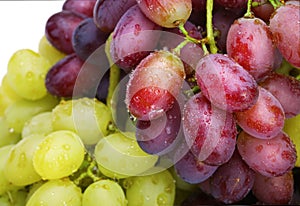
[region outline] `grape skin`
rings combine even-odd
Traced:
[[[93,17],[93,13],[94,7],[97,1],[98,0],[88,0],[84,1],[72,0],[65,0],[65,1],[62,7],[62,10],[66,10],[79,13],[87,16],[88,17]]]
[[[251,136],[243,131],[239,135],[237,141],[237,147],[239,152],[243,159],[252,169],[261,174],[268,177],[277,176],[283,175],[294,167],[296,160],[296,151],[294,145],[288,136],[284,132],[280,132],[277,136],[271,139],[259,139]]]

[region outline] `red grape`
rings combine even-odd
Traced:
[[[275,47],[272,41],[272,35],[266,23],[261,20],[257,18],[243,18],[245,17],[237,19],[231,26],[228,32],[227,41],[227,49],[228,55],[239,63],[245,69],[257,80],[259,80],[273,70],[273,66],[275,61]]]
[[[214,165],[219,165],[223,164],[229,160],[235,150],[236,140],[237,131],[235,122],[232,114],[219,109],[215,107],[200,93],[198,93],[188,100],[188,101],[184,107],[183,114],[183,129],[186,141],[192,152],[199,160],[207,164]]]
[[[267,0],[253,0],[253,2],[258,2],[260,5],[253,7],[252,6],[252,11],[256,17],[261,19],[268,23],[271,16],[274,11],[274,8],[271,3]]]
[[[268,177],[276,176],[280,176],[284,174],[293,168],[295,164],[296,160],[296,151],[294,145],[288,136],[284,132],[280,132],[277,136],[271,139],[259,139],[252,136],[242,131],[239,135],[237,140],[237,144],[238,150],[240,154],[245,161],[252,169],[261,174]]]
[[[70,54],[74,52],[72,44],[72,38],[73,32],[80,22],[84,20],[85,16],[81,15],[78,13],[74,13],[70,11],[62,11],[52,15],[47,21],[46,25],[45,32],[46,37],[51,44],[56,48],[61,51],[67,54]]]
[[[66,0],[63,5],[63,10],[66,10],[79,13],[87,16],[88,17],[93,17],[93,13],[94,5],[95,5],[97,0]]]
[[[270,29],[273,35],[275,43],[283,56],[289,63],[296,67],[300,68],[300,11],[299,13],[300,7],[300,1],[289,1],[284,5],[278,8],[273,14],[270,20]]]
[[[175,55],[167,51],[155,51],[142,60],[131,74],[127,87],[126,96],[126,105],[132,115],[141,120],[149,120],[154,119],[164,114],[168,110],[170,109],[176,100],[185,77],[184,67],[182,61]]]
[[[242,111],[247,109],[254,105],[257,100],[258,96],[258,91],[257,84],[253,77],[241,66],[232,59],[225,55],[221,54],[210,54],[203,57],[199,62],[196,68],[196,74],[197,82],[204,96],[213,104],[221,109],[226,110],[230,112],[237,111]]]
[[[259,96],[256,104],[249,109],[241,112],[236,112],[235,115],[237,122],[242,129],[249,134],[257,138],[266,139],[270,139],[274,137],[283,129],[285,117],[284,115],[284,111],[279,101],[269,92],[265,89],[259,86]]]
[[[192,9],[192,1],[190,0],[136,0],[140,8],[144,13],[147,17],[157,24],[163,27],[169,28],[173,28],[177,27],[180,23],[185,23],[188,19],[191,13]]]
[[[292,171],[290,171],[281,176],[275,177],[267,177],[262,175],[258,173],[255,174],[255,179],[254,184],[252,190],[255,196],[260,202],[264,204],[279,205],[289,205],[292,199],[294,190],[294,182],[293,175]]]
[[[144,58],[152,51],[154,50],[158,42],[160,36],[160,32],[156,32],[152,30],[159,30],[162,28],[148,19],[141,11],[137,5],[134,5],[123,15],[117,24],[114,30],[112,39],[110,47],[110,51],[112,59],[118,66],[128,72],[132,69]]]

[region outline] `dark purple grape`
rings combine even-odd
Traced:
[[[181,148],[176,152],[175,157],[175,159],[179,159],[178,161],[175,162],[174,167],[177,175],[186,182],[193,184],[199,183],[204,181],[207,179],[217,170],[218,166],[214,166],[208,165],[198,160],[196,156],[190,151],[189,150],[186,154],[182,155],[182,151]],[[183,157],[179,158],[178,157],[178,156],[181,156]]]
[[[201,90],[203,95],[213,104],[223,110],[226,110],[230,112],[238,111],[242,111],[248,109],[256,103],[258,96],[258,87],[256,82],[252,76],[240,65],[232,59],[225,55],[221,54],[209,54],[200,59],[197,65],[196,74],[197,82]]]
[[[200,92],[187,101],[184,107],[183,114],[183,129],[185,138],[187,143],[190,148],[192,153],[201,161],[207,164],[214,165],[219,165],[223,164],[229,160],[233,153],[235,149],[237,130],[235,122],[232,114],[214,107]]]
[[[123,15],[117,24],[114,30],[112,39],[110,47],[110,51],[112,59],[118,66],[128,72],[132,69],[144,58],[152,51],[155,49],[158,42],[160,36],[159,32],[155,32],[152,30],[159,30],[162,28],[148,19],[141,11],[137,5],[134,5]]]
[[[117,23],[124,13],[131,7],[136,4],[136,0],[97,0],[97,1],[94,8],[94,21],[98,28],[107,33],[111,33],[114,29],[117,24]]]
[[[291,76],[288,76],[280,74],[274,72],[266,78],[261,82],[260,83],[261,86],[273,94],[278,100],[282,106],[284,111],[285,115],[286,118],[290,118],[300,114],[300,81],[297,80]]]
[[[45,35],[48,40],[54,47],[63,52],[67,54],[70,54],[74,52],[72,44],[72,40],[73,32],[82,20],[84,20],[85,16],[69,11],[61,11],[51,16],[47,21],[45,31]]]
[[[105,103],[106,103],[106,100],[108,93],[109,84],[110,70],[107,70],[104,75],[100,81],[99,85],[97,89],[96,98],[101,101]]]
[[[207,192],[211,195],[216,199],[226,204],[229,204],[237,202],[243,199],[251,190],[253,186],[254,182],[255,172],[249,168],[249,167],[242,159],[237,150],[236,150],[230,160],[226,163],[220,166],[212,176],[208,180],[204,182],[202,187],[202,183],[199,184],[201,189],[203,186],[203,191]]]
[[[180,206],[195,206],[208,205],[219,206],[224,205],[221,202],[215,199],[211,196],[206,194],[200,190],[201,191],[196,190],[198,191],[193,192],[184,200],[183,201]]]
[[[79,13],[87,16],[88,17],[93,17],[93,10],[97,0],[65,0],[65,1],[62,8],[64,10],[66,10]]]
[[[178,135],[180,130],[181,118],[181,111],[178,102],[175,102],[171,108],[161,117],[150,121],[137,120],[136,127],[136,136],[139,146],[146,152],[150,154],[154,154],[161,155],[165,154],[172,150],[176,144],[176,139],[179,138]]]
[[[101,31],[94,23],[93,19],[91,18],[87,18],[81,22],[74,31],[73,33],[72,42],[73,48],[78,57],[79,57],[84,60],[86,60],[96,49],[105,44],[107,37],[108,39],[108,34]]]
[[[246,0],[216,0],[217,3],[221,6],[225,8],[240,9],[246,8],[247,4],[248,1]]]
[[[290,171],[281,176],[275,177],[267,177],[262,175],[258,173],[255,174],[255,179],[254,184],[252,189],[253,193],[258,200],[262,203],[264,204],[277,205],[289,205],[291,202],[293,196],[294,190],[294,180],[292,171]]]
[[[267,0],[253,0],[253,4],[254,2],[258,2],[259,4],[258,6],[252,7],[252,11],[256,17],[261,19],[268,23],[271,16],[274,11],[274,8],[271,3]]]
[[[265,176],[271,177],[274,176],[280,176],[284,174],[293,168],[295,164],[296,160],[296,152],[295,147],[288,135],[283,132],[281,132],[275,137],[271,139],[259,139],[252,136],[242,131],[239,135],[237,141],[237,147],[240,154],[245,162],[254,170]]]

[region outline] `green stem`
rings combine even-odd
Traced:
[[[213,54],[217,53],[218,49],[215,42],[214,35],[213,25],[212,21],[213,15],[212,17],[213,5],[213,0],[207,0],[206,3],[206,11],[207,11],[206,15],[207,19],[206,23],[207,35],[208,43],[210,48],[210,52]]]
[[[244,16],[246,18],[253,18],[254,16],[252,12],[251,13],[252,4],[252,0],[248,0],[247,7],[247,11]]]
[[[176,48],[173,49],[173,53],[174,53],[178,56],[180,56],[180,52],[182,48],[190,42],[191,41],[187,39],[185,40],[178,45],[177,44]]]
[[[106,54],[109,61],[110,69],[110,75],[109,84],[108,93],[106,101],[107,102],[107,106],[111,109],[111,101],[116,88],[119,82],[120,78],[120,70],[117,65],[113,63],[110,53],[110,43],[112,39],[112,34],[111,34],[106,42],[105,49]]]
[[[275,8],[273,9],[276,9],[284,4],[284,0],[269,0],[270,4]]]
[[[184,27],[184,23],[180,23],[178,26],[178,27],[185,37],[185,39],[191,42],[196,44],[200,44],[201,42],[201,40],[196,39],[192,37],[188,34],[188,32]]]

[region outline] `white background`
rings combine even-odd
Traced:
[[[52,15],[62,10],[62,6],[65,1],[59,0],[42,0],[38,1],[0,1],[0,83],[7,70],[7,64],[10,58],[14,52],[20,49],[31,49],[37,51],[38,47],[38,43],[44,34],[45,26],[48,18]]]

